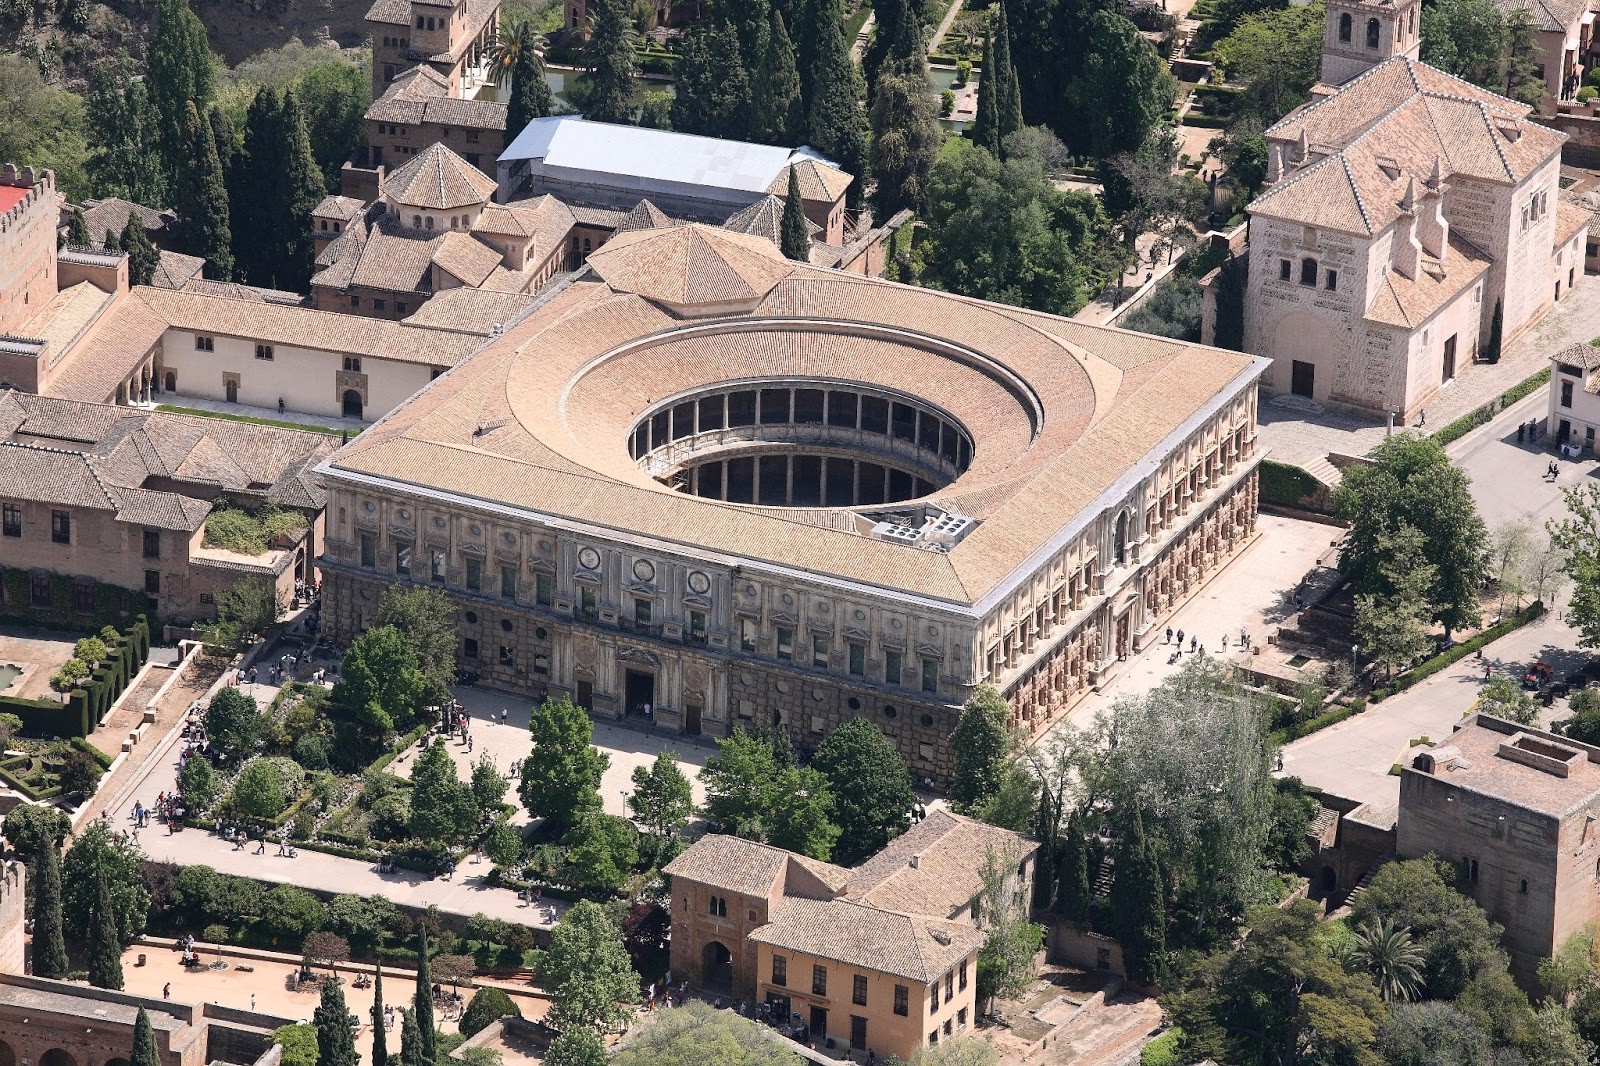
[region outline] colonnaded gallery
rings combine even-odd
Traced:
[[[920,777],[943,781],[952,769],[948,741],[964,701],[984,682],[1006,694],[1017,726],[1035,734],[1157,632],[1165,617],[1252,535],[1257,507],[1256,386],[1267,360],[802,265],[783,258],[769,240],[693,225],[620,235],[593,255],[585,271],[550,289],[530,312],[320,466],[329,484],[323,615],[336,639],[347,640],[375,621],[384,590],[398,581],[439,586],[458,604],[461,664],[490,684],[539,697],[565,694],[598,716],[646,715],[657,729],[722,736],[738,726],[783,727],[804,751],[849,717],[868,716],[892,738]]]

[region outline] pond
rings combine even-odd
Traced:
[[[14,682],[23,672],[20,667],[13,665],[0,665],[0,690],[4,690],[10,688]]]

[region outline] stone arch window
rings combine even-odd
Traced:
[[[1316,259],[1311,257],[1306,257],[1301,260],[1300,269],[1300,284],[1314,287],[1317,281],[1318,271],[1318,265]]]
[[[421,228],[422,223],[420,215],[414,214],[413,217],[413,228]]]
[[[1375,49],[1379,48],[1380,28],[1379,21],[1375,18],[1369,18],[1366,25],[1366,47],[1370,49]]]
[[[1114,541],[1114,558],[1117,565],[1122,565],[1126,562],[1128,531],[1128,514],[1125,510],[1119,515],[1116,523]]]
[[[427,216],[424,221],[424,228],[428,230],[434,229],[434,220],[433,216]]]
[[[1342,43],[1348,43],[1352,40],[1353,26],[1353,21],[1352,16],[1348,13],[1344,13],[1339,16],[1338,27],[1338,40]]]

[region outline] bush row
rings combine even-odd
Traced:
[[[1548,383],[1551,369],[1547,366],[1492,401],[1458,418],[1432,435],[1442,445],[1450,444],[1475,428],[1491,421],[1496,414]]]
[[[1393,679],[1386,686],[1373,690],[1372,701],[1379,702],[1391,695],[1405,690],[1479,650],[1491,642],[1540,617],[1545,610],[1542,602],[1536,601],[1527,607],[1469,639],[1457,644]]]
[[[1261,501],[1289,507],[1302,507],[1301,501],[1315,493],[1321,486],[1318,480],[1300,467],[1270,460],[1262,460],[1259,469],[1259,493]]]
[[[141,614],[130,627],[115,640],[107,640],[108,660],[97,669],[86,684],[72,691],[64,705],[54,700],[28,700],[15,697],[0,697],[0,712],[13,714],[21,720],[23,733],[28,736],[67,739],[87,737],[149,656],[149,627],[145,617]],[[6,579],[17,571],[6,571]]]
[[[1365,710],[1367,704],[1365,699],[1358,698],[1347,705],[1339,705],[1315,717],[1280,730],[1275,731],[1269,736],[1273,743],[1280,746],[1299,739],[1345,720]]]

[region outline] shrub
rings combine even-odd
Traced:
[[[508,1015],[522,1016],[520,1010],[512,999],[501,989],[487,986],[477,990],[458,1023],[460,1032],[469,1037],[476,1034],[494,1021]]]
[[[1579,103],[1586,103],[1600,97],[1600,90],[1593,85],[1585,85],[1577,90],[1576,98]]]
[[[1265,459],[1259,466],[1259,492],[1262,501],[1291,507],[1301,507],[1301,501],[1317,492],[1322,483],[1300,467]]]
[[[1182,1030],[1175,1027],[1145,1045],[1140,1054],[1139,1066],[1180,1066],[1183,1060],[1180,1054],[1179,1048],[1183,1035]]]
[[[967,59],[962,59],[957,61],[955,71],[955,84],[959,86],[964,86],[968,84],[971,77],[973,66],[972,62]]]
[[[273,541],[281,536],[289,536],[306,528],[305,516],[293,511],[286,511],[270,504],[262,508],[257,515],[225,503],[213,510],[206,520],[204,546],[217,547],[247,555],[260,555],[268,551]]]
[[[280,757],[263,757],[250,762],[240,774],[235,784],[231,799],[232,808],[245,816],[271,820],[282,815],[305,782],[305,771],[296,763],[289,759]]]

